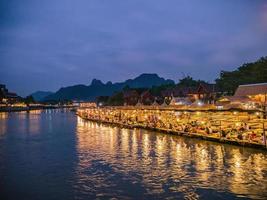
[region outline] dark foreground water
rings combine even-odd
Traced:
[[[240,198],[267,199],[267,153],[263,151],[203,141],[141,130],[130,130],[100,125],[80,119],[72,112],[56,110],[50,110],[41,112],[21,113],[0,113],[0,199],[50,200],[85,199],[236,199]]]

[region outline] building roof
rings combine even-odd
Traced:
[[[197,89],[197,87],[191,87],[181,86],[177,86],[174,88],[168,89],[161,92],[162,96],[166,96],[181,97],[185,97],[189,94],[195,92]]]
[[[141,98],[146,98],[153,97],[153,96],[148,90],[141,93]]]
[[[252,84],[244,85],[240,85],[237,89],[234,96],[245,96],[254,95],[263,94],[267,94],[267,83],[260,83],[258,84]]]
[[[124,92],[123,93],[123,97],[126,98],[130,98],[134,96],[137,96],[138,98],[139,95],[137,91],[135,90],[129,90]]]
[[[200,94],[211,93],[215,93],[220,92],[220,91],[216,84],[204,83],[200,83],[197,88],[193,91],[192,90],[192,94]]]
[[[187,97],[173,97],[170,103],[170,105],[180,105],[191,104],[191,102],[189,98]]]
[[[152,105],[153,106],[159,106],[159,105],[155,99]]]
[[[134,106],[142,106],[143,104],[138,100],[137,104]]]
[[[211,93],[215,93],[220,91],[216,85],[215,84],[203,83],[199,83],[199,85],[197,86],[177,86],[174,88],[167,89],[161,92],[162,96],[166,96],[181,97],[185,97],[189,95],[190,94],[200,94]]]
[[[16,93],[10,92],[6,94],[6,97],[9,98],[17,98],[18,96]]]

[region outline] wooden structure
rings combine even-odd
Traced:
[[[240,85],[237,89],[234,95],[236,97],[249,97],[251,100],[256,101],[262,104],[265,104],[266,106],[267,100],[267,83],[259,83],[257,84],[252,84],[244,85]]]
[[[135,90],[127,90],[129,91],[125,91],[123,94],[123,98],[125,106],[126,105],[132,105],[132,106],[137,104],[138,103],[139,95],[137,91]]]

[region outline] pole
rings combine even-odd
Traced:
[[[264,138],[264,143],[265,147],[267,147],[266,144],[266,140],[265,127],[265,122],[263,120],[263,138],[264,136],[263,140]]]
[[[263,113],[263,118],[266,119],[267,117],[267,110],[266,106],[267,102],[267,93],[265,93],[264,102],[263,110],[264,108]]]
[[[221,140],[222,132],[222,124],[220,119],[219,123],[220,121],[220,138]]]

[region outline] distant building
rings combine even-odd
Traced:
[[[6,85],[2,84],[0,84],[0,90],[1,94],[5,95],[6,93],[7,95],[8,91],[6,87]]]
[[[248,97],[252,100],[256,102],[258,102],[262,104],[266,104],[267,102],[267,83],[257,83],[259,84],[254,84],[240,85],[237,89],[234,95],[236,97]]]
[[[219,91],[215,84],[200,83],[196,90],[191,91],[193,92],[188,93],[188,97],[193,101],[202,101],[203,103],[212,104],[215,102],[217,94],[219,93]]]
[[[188,105],[192,104],[192,103],[188,97],[172,97],[172,98],[169,105],[178,105],[176,106],[181,105]]]
[[[159,106],[159,104],[156,100],[155,98],[154,101],[151,105],[152,106]]]
[[[161,92],[162,96],[165,97],[171,97],[169,98],[176,97],[185,97],[194,90],[196,89],[195,87],[191,87],[179,86],[174,87],[176,88],[167,89]]]
[[[124,91],[123,94],[124,105],[129,105],[133,106],[137,104],[139,99],[139,95],[137,91],[135,90],[127,90],[129,91]]]
[[[0,99],[1,103],[15,103],[17,102],[22,98],[20,97],[15,93],[11,92],[10,93],[4,84],[0,84]]]
[[[247,97],[243,96],[237,97],[239,96],[224,96],[220,98],[219,98],[216,103],[216,106],[219,110],[220,108],[223,109],[238,108],[241,109],[254,109],[258,106],[254,101]]]
[[[142,104],[147,105],[151,105],[154,101],[155,97],[147,90],[147,91],[142,92],[141,96],[140,96]]]
[[[95,102],[80,102],[79,105],[80,107],[85,108],[93,108],[97,107],[97,106]]]
[[[193,100],[189,99],[189,94],[194,93],[192,92],[196,90],[196,87],[189,87],[181,86],[177,86],[174,88],[168,89],[161,92],[161,93],[164,98],[165,102],[167,102],[171,105],[184,105],[185,101],[183,100],[190,101],[187,103],[191,104]]]
[[[197,87],[192,87],[178,86],[174,88],[163,91],[162,94],[165,98],[165,99],[170,101],[170,105],[187,105],[191,103],[198,102],[208,103],[209,104],[214,103],[219,92],[219,91],[215,84],[200,83]]]
[[[237,108],[251,110],[255,109],[260,108],[265,105],[266,107],[267,103],[267,83],[260,83],[258,84],[254,84],[240,85],[237,89],[234,95],[235,96],[224,96],[219,99],[216,104],[218,106],[224,108]]]

